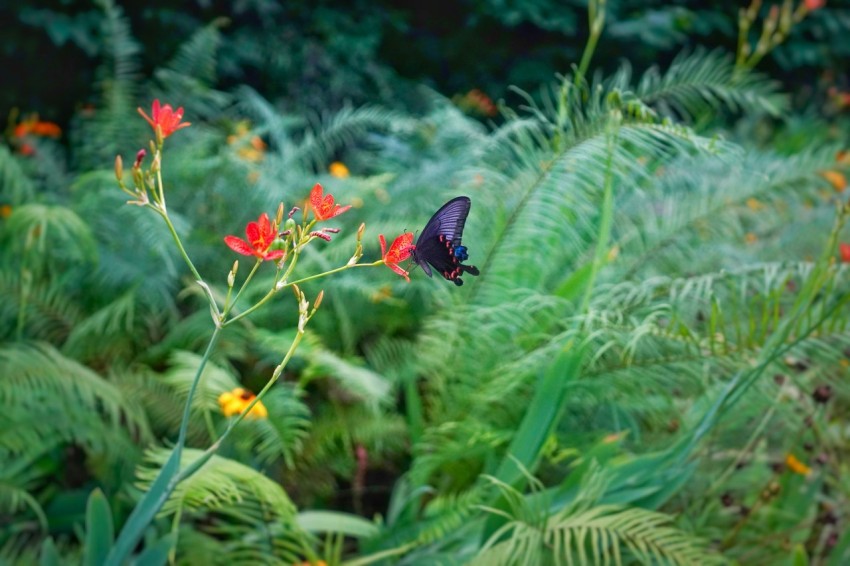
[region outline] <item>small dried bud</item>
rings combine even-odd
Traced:
[[[284,209],[284,205],[282,201],[277,209],[276,218],[276,226],[280,226],[283,220]]]
[[[278,237],[282,239],[285,238],[291,234],[291,230],[284,230],[278,234]]]
[[[315,301],[314,303],[313,310],[318,309],[323,299],[324,293],[322,289],[317,296]]]
[[[357,231],[357,242],[361,241],[365,230],[365,223],[361,223]]]
[[[116,179],[120,182],[122,181],[123,173],[123,163],[122,159],[120,155],[116,155],[114,167]]]
[[[146,155],[146,153],[145,149],[141,149],[137,152],[134,164],[134,169],[139,169],[142,163],[142,162]]]
[[[331,236],[320,231],[314,231],[309,234],[309,236],[314,237],[320,238],[327,241],[331,241]]]
[[[340,232],[341,230],[338,228],[322,228],[321,232],[331,233],[335,234]]]
[[[293,215],[300,210],[300,208],[296,206],[291,209],[288,214],[288,218],[291,219],[292,219]]]
[[[828,402],[832,396],[833,392],[832,388],[829,384],[825,384],[817,387],[812,394],[812,397],[815,402],[819,404],[824,404]]]

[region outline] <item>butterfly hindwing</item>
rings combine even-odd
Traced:
[[[462,261],[468,259],[467,248],[461,244],[464,226],[471,207],[471,201],[468,197],[462,196],[448,201],[431,217],[419,237],[412,255],[415,262],[422,267],[424,272],[430,277],[432,274],[431,267],[438,271],[443,277],[459,286],[464,283],[459,276],[465,272],[474,275],[479,275],[479,270],[474,266],[463,265]]]

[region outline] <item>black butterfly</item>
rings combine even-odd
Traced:
[[[458,286],[464,285],[460,275],[465,272],[475,276],[480,273],[477,267],[460,263],[468,259],[467,249],[461,242],[465,222],[471,208],[471,199],[462,195],[447,202],[429,220],[418,239],[412,254],[414,262],[419,265],[428,276],[432,276],[431,266],[445,278]]]

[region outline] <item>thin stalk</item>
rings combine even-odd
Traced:
[[[175,229],[173,224],[168,216],[163,204],[162,209],[157,209],[158,211],[165,221],[179,250],[185,262],[194,276],[196,281],[202,281],[203,279],[189,257]]]
[[[201,360],[192,383],[189,390],[179,431],[178,438],[175,450],[182,450],[184,446],[190,417],[192,401],[206,364],[210,357],[222,330],[222,326],[215,326],[214,330],[207,347]]]
[[[371,263],[345,265],[328,271],[303,278],[286,284],[285,286],[289,286],[302,283],[328,275],[344,271],[352,268],[361,267],[372,267],[384,264],[384,260],[382,259]]]
[[[228,313],[237,303],[244,290],[245,290],[262,262],[262,259],[257,259],[251,271],[241,286],[235,297],[233,299],[232,304],[229,300],[229,293],[227,299],[226,299],[224,308],[222,312],[222,317],[225,317]]]
[[[584,80],[603,28],[605,17],[605,0],[590,0],[588,9],[590,28],[590,35],[586,45],[575,77],[574,84],[579,87]]]

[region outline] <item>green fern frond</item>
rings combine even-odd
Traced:
[[[641,78],[635,90],[636,96],[645,103],[658,109],[661,114],[675,118],[696,119],[707,114],[714,114],[725,109],[748,114],[767,113],[776,117],[787,111],[789,104],[787,96],[777,93],[778,84],[755,72],[744,73],[735,67],[733,58],[721,51],[707,52],[698,50],[692,53],[682,53],[673,62],[668,70],[662,74],[655,68],[650,69]],[[627,72],[623,80],[614,82],[626,83],[628,78]]]
[[[718,564],[723,562],[719,556],[710,552],[700,539],[668,525],[672,519],[664,514],[637,508],[625,509],[615,506],[597,506],[578,513],[562,513],[550,517],[542,527],[517,520],[507,524],[490,538],[472,564],[484,565],[517,564],[622,564],[632,560],[645,564]]]
[[[25,172],[18,160],[11,152],[6,145],[0,145],[0,196],[3,200],[3,204],[15,206],[32,200],[36,192],[35,185]]]
[[[0,401],[6,406],[16,408],[5,417],[19,419],[15,427],[4,427],[0,439],[0,447],[14,453],[37,454],[61,440],[77,442],[96,451],[102,451],[116,436],[131,436],[145,440],[150,435],[145,417],[134,405],[127,402],[116,387],[87,368],[66,357],[49,345],[41,343],[15,343],[0,347],[0,363],[4,368],[6,378],[0,381]]]
[[[195,513],[210,511],[259,520],[281,521],[294,526],[296,508],[280,485],[258,471],[238,462],[219,456],[213,456],[197,472],[179,484],[160,512],[164,515],[170,515],[178,512]],[[144,464],[137,472],[139,489],[147,490],[170,454],[168,449],[154,449],[147,453]],[[186,467],[202,455],[202,450],[188,449],[183,452],[181,467]]]

